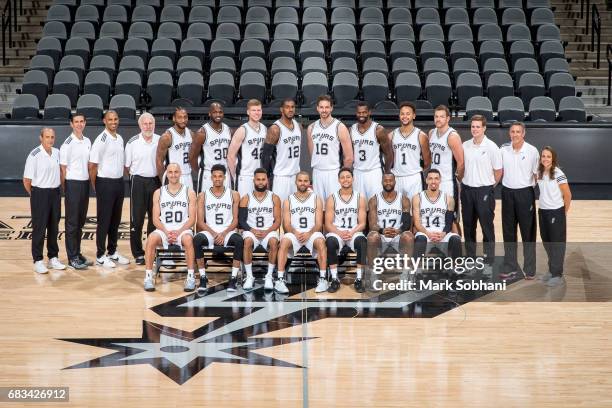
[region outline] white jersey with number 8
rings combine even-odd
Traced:
[[[226,188],[219,198],[212,192],[212,188],[205,191],[205,216],[206,224],[217,233],[224,231],[233,221],[233,203],[232,192],[230,189]]]
[[[248,194],[248,200],[247,211],[248,209],[247,223],[251,228],[260,229],[267,229],[271,227],[274,222],[274,210],[273,193],[270,191],[266,191],[266,194],[261,201],[256,198],[253,192]]]

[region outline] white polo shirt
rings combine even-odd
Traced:
[[[97,176],[105,178],[122,178],[124,171],[124,145],[122,137],[117,133],[115,138],[110,133],[105,130],[96,138],[91,148],[89,161],[98,165]]]
[[[555,168],[553,178],[551,179],[546,171],[542,178],[537,181],[540,190],[539,203],[540,209],[548,210],[557,209],[564,207],[563,195],[562,194],[559,185],[568,183],[567,178],[563,171],[558,168]]]
[[[60,153],[58,149],[53,147],[51,153],[52,154],[47,153],[42,145],[40,145],[31,151],[26,160],[23,177],[32,180],[32,186],[40,188],[56,188],[60,186]]]
[[[160,136],[156,134],[152,135],[151,139],[148,143],[141,133],[140,134],[133,136],[128,142],[125,148],[125,167],[129,167],[129,175],[137,175],[143,177],[157,177],[156,160],[156,156],[157,148]]]
[[[73,180],[86,181],[89,179],[88,164],[91,147],[91,143],[89,139],[84,136],[80,139],[71,133],[61,146],[60,151],[60,164],[66,166],[66,180]]]
[[[502,156],[503,168],[503,175],[502,182],[503,186],[512,189],[519,189],[529,187],[533,187],[535,183],[534,175],[536,175],[539,162],[539,151],[533,146],[525,141],[518,151],[514,149],[511,143],[506,143],[500,148]]]
[[[468,186],[473,187],[491,186],[495,184],[494,170],[498,170],[502,169],[502,160],[500,151],[497,145],[485,136],[480,144],[475,144],[473,138],[463,143],[465,169],[462,183]]]

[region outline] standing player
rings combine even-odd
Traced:
[[[426,182],[428,188],[414,197],[412,201],[413,210],[414,224],[416,230],[414,250],[414,258],[422,257],[426,254],[428,245],[434,245],[454,259],[458,258],[461,254],[461,240],[458,234],[451,232],[454,218],[454,198],[440,189],[441,177],[439,170],[435,169],[430,169],[427,173]]]
[[[89,201],[89,180],[88,165],[91,142],[83,133],[86,123],[85,116],[81,114],[76,114],[71,117],[70,125],[73,131],[66,139],[60,149],[60,165],[62,182],[65,193],[65,243],[70,268],[79,269],[84,269],[93,264],[84,257],[81,252],[81,244],[82,230],[87,218],[87,213]]]
[[[326,240],[327,254],[332,280],[327,290],[331,293],[335,292],[341,287],[337,276],[338,256],[340,252],[345,245],[357,254],[357,268],[354,288],[359,294],[365,291],[362,279],[362,271],[366,264],[367,239],[363,233],[366,223],[366,209],[367,203],[365,197],[353,189],[353,178],[352,171],[347,168],[341,168],[338,174],[339,183],[341,188],[328,197],[326,204],[325,221],[325,228],[328,232]],[[324,279],[320,279],[317,289],[321,289],[328,284]]]
[[[192,229],[196,219],[196,196],[193,190],[187,185],[181,183],[181,166],[176,163],[169,163],[166,169],[168,184],[160,187],[153,193],[153,222],[156,228],[153,232],[149,234],[146,243],[146,251],[145,255],[146,269],[144,284],[145,291],[154,291],[155,287],[152,269],[156,248],[162,244],[166,250],[170,244],[184,248],[188,271],[184,286],[184,291],[191,291],[195,290],[193,233]]]
[[[313,169],[313,186],[315,194],[325,200],[339,189],[337,174],[339,168],[343,166],[349,168],[353,165],[353,151],[350,136],[347,127],[337,119],[332,117],[333,103],[330,95],[322,95],[317,98],[316,108],[321,118],[308,126],[307,139],[308,147],[311,157],[311,165]]]
[[[253,288],[254,280],[252,269],[252,260],[253,250],[259,246],[263,247],[268,254],[268,267],[266,278],[272,276],[276,263],[279,239],[278,229],[281,223],[281,202],[277,195],[268,190],[268,178],[266,170],[262,168],[257,168],[254,173],[254,183],[255,190],[243,196],[240,201],[239,216],[239,226],[243,230],[244,248],[243,262],[247,276],[242,289],[249,290]]]
[[[103,131],[95,140],[90,151],[89,172],[91,184],[96,193],[97,205],[97,215],[96,244],[97,248],[96,259],[97,264],[105,267],[112,268],[116,266],[115,262],[124,265],[129,264],[129,260],[117,252],[118,232],[121,221],[122,209],[124,198],[124,145],[123,138],[116,132],[119,124],[119,117],[115,111],[109,110],[105,113],[103,120],[105,127]],[[108,244],[105,249],[107,235],[108,237]]]
[[[431,157],[429,147],[429,142],[426,134],[418,128],[415,127],[413,122],[416,116],[416,109],[414,104],[410,102],[405,102],[400,105],[399,117],[401,126],[392,131],[390,135],[395,156],[394,161],[394,165],[392,171],[396,178],[397,191],[402,194],[406,194],[410,198],[417,194],[423,190],[423,181],[422,176],[421,157],[423,160],[424,168],[429,168],[431,161]]]
[[[281,118],[268,128],[265,143],[263,149],[261,162],[263,168],[267,170],[269,174],[273,175],[273,184],[272,191],[283,201],[287,199],[295,190],[294,176],[300,171],[300,161],[302,129],[298,122],[293,119],[295,112],[295,102],[291,99],[285,99],[280,107]]]
[[[202,192],[207,190],[213,185],[211,177],[211,169],[216,164],[220,164],[227,169],[227,160],[228,152],[231,140],[231,131],[228,125],[223,123],[224,113],[221,103],[213,102],[209,108],[209,116],[210,120],[201,127],[196,134],[189,153],[189,158],[193,171],[198,171],[198,163],[199,161],[198,192]],[[225,178],[224,184],[227,189],[231,191],[231,179],[229,176]]]
[[[354,160],[355,189],[365,195],[368,200],[381,190],[382,175],[381,164],[382,159],[381,154],[384,155],[385,172],[389,172],[393,165],[393,147],[383,126],[371,120],[371,110],[366,102],[358,102],[356,109],[356,114],[357,122],[350,127],[350,136],[353,144]]]
[[[267,129],[260,121],[262,114],[262,105],[260,101],[256,99],[250,99],[247,104],[247,114],[249,118],[248,122],[239,127],[234,133],[229,147],[227,159],[228,167],[231,176],[237,185],[237,190],[241,197],[253,191],[253,179],[255,169],[260,168],[261,164],[260,160],[264,142],[266,137]],[[237,168],[238,156],[240,151],[240,165],[239,169]]]
[[[211,171],[212,186],[200,193],[198,199],[197,228],[198,232],[194,239],[195,252],[200,276],[200,284],[198,290],[206,289],[208,280],[206,276],[203,247],[211,249],[215,246],[234,247],[231,275],[227,290],[235,292],[237,285],[237,276],[243,256],[243,238],[236,230],[239,221],[238,212],[240,198],[238,193],[226,187],[226,168],[220,164],[213,164]]]
[[[370,261],[377,255],[375,250],[380,249],[382,253],[391,245],[402,254],[407,253],[408,247],[415,240],[410,230],[412,226],[412,221],[410,213],[411,207],[410,201],[406,195],[400,193],[395,190],[395,176],[391,173],[384,173],[382,180],[382,191],[376,194],[369,199],[368,212],[369,221],[368,248],[369,252],[368,257]]]
[[[193,140],[191,131],[188,128],[188,115],[186,109],[181,107],[177,107],[172,117],[173,122],[173,126],[162,134],[158,144],[156,162],[158,176],[162,182],[165,169],[165,164],[172,163],[176,163],[180,165],[181,169],[181,183],[188,186],[192,187],[193,183],[191,173],[191,168],[189,162],[189,153]]]
[[[278,281],[272,286],[272,276],[266,276],[265,289],[274,289],[280,293],[288,293],[284,277],[286,264],[289,257],[293,257],[303,246],[318,260],[320,277],[319,284],[315,290],[318,293],[327,290],[326,272],[327,262],[327,255],[324,236],[321,231],[323,224],[323,201],[308,189],[311,183],[309,173],[302,171],[297,174],[295,182],[297,191],[289,196],[283,203],[283,227],[284,233],[282,237],[278,254]]]

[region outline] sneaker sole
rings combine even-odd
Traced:
[[[227,291],[230,292],[234,292],[238,289],[234,288],[227,288]]]
[[[155,291],[155,288],[148,288],[144,290],[147,292],[151,292]]]

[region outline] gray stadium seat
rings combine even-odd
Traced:
[[[325,51],[323,43],[321,41],[313,40],[305,40],[300,43],[299,55],[299,59],[303,62],[306,58],[313,57],[318,57],[325,58]]]
[[[99,14],[98,10],[95,6],[91,5],[82,5],[77,8],[74,21],[79,22],[83,21],[92,23],[95,27],[99,27]]]
[[[142,22],[150,24],[157,24],[157,18],[155,10],[152,6],[146,5],[138,5],[133,9],[131,23]]]
[[[62,55],[62,47],[61,43],[57,38],[51,37],[43,37],[38,41],[36,49],[36,55],[45,55],[49,56],[53,59],[55,66],[58,66],[60,60]]]
[[[445,40],[444,33],[441,26],[437,24],[426,24],[421,27],[419,34],[419,40],[422,42],[428,40],[434,40],[443,41]]]
[[[99,71],[90,71],[85,78],[83,90],[85,94],[93,94],[97,95],[101,98],[102,104],[106,106],[109,102],[111,87],[111,79],[107,72]]]
[[[11,117],[13,119],[38,119],[39,113],[39,103],[37,97],[33,95],[29,94],[22,94],[17,96],[14,100],[12,104]]]
[[[177,47],[175,42],[167,38],[157,38],[153,43],[151,47],[151,58],[160,56],[167,57],[173,62],[176,60]]]
[[[117,22],[105,22],[100,29],[99,38],[112,38],[118,41],[123,41],[125,37],[124,38],[124,33],[123,28],[121,24]]]
[[[450,27],[448,34],[448,41],[453,42],[462,40],[473,41],[473,34],[471,29],[468,24],[455,24]]]
[[[554,100],[556,105],[558,106],[561,99],[566,96],[575,96],[575,82],[572,76],[568,73],[564,73],[555,73],[551,75],[548,85],[549,96]]]
[[[482,70],[484,80],[487,81],[491,74],[498,72],[505,72],[505,73],[509,72],[509,68],[505,59],[501,58],[489,58],[484,62]]]
[[[75,106],[80,89],[79,80],[78,76],[75,72],[71,71],[59,71],[55,76],[53,82],[53,93],[60,94],[64,94],[68,96],[71,102],[71,106]]]
[[[148,76],[153,72],[158,71],[162,71],[167,72],[174,75],[174,66],[173,61],[169,58],[165,56],[155,56],[150,59],[148,63],[147,70]]]
[[[104,11],[103,18],[103,22],[117,22],[123,24],[127,24],[128,20],[128,14],[126,10],[123,6],[117,5],[111,5],[106,7]]]
[[[70,102],[69,98],[65,95],[61,94],[52,94],[47,96],[44,106],[43,118],[46,120],[67,120],[70,118],[71,110]]]
[[[296,9],[291,7],[279,7],[275,10],[274,19],[274,24],[288,23],[296,25],[300,24],[299,23],[299,17]],[[319,21],[303,21],[303,24],[313,23],[317,22],[321,22],[319,18]],[[314,8],[309,13],[314,13],[318,9]],[[307,9],[304,13],[304,17],[306,17]],[[326,23],[326,21],[323,22]]]
[[[396,100],[398,104],[405,101],[412,101],[416,100],[420,97],[422,90],[421,81],[417,73],[411,72],[401,72],[395,79],[395,92]]]
[[[313,7],[327,8],[328,4],[328,0],[304,0],[303,3],[303,8],[305,9]]]
[[[549,97],[545,96],[538,96],[531,99],[529,106],[529,119],[532,121],[541,121],[554,122],[556,118],[556,113],[555,104],[553,100]]]
[[[408,57],[402,57],[393,61],[392,68],[393,78],[396,79],[399,74],[403,72],[408,72],[419,73],[417,62],[415,59]]]
[[[241,10],[234,6],[224,6],[219,9],[217,13],[217,24],[228,23],[233,23],[238,25],[242,25],[242,16],[240,11]]]
[[[524,58],[535,58],[535,53],[533,45],[530,41],[516,41],[511,44],[509,52],[510,62],[513,66],[519,59]]]
[[[326,14],[324,9],[320,7],[309,7],[304,10],[302,17],[302,24],[306,25],[307,24],[314,23],[327,24],[327,19]],[[277,22],[275,17],[275,24],[283,23],[281,21]]]
[[[76,112],[84,115],[87,120],[98,120],[102,118],[103,110],[103,104],[100,96],[93,94],[84,94],[79,97],[77,103]]]
[[[505,123],[503,122],[523,121],[525,117],[525,112],[524,105],[520,98],[513,96],[507,96],[502,98],[499,102],[498,111],[498,118],[500,122]]]
[[[239,89],[240,97],[245,100],[252,99],[256,99],[260,101],[265,101],[266,97],[266,83],[264,73],[252,71],[248,72],[243,71],[240,77]]]
[[[386,74],[378,72],[371,72],[366,74],[365,73],[362,83],[362,89],[364,100],[372,106],[387,99],[389,92],[389,87]]]
[[[105,0],[81,0],[80,3],[80,4],[85,5],[92,5],[101,8],[105,7]]]
[[[327,79],[326,75],[322,73],[318,72],[312,72],[305,75],[302,80],[302,92],[304,99],[305,105],[310,105],[316,102],[317,97],[320,95],[327,94],[329,90]]]
[[[170,105],[172,98],[173,82],[171,74],[163,71],[157,71],[152,73],[148,78],[146,91],[150,98],[151,104],[153,106],[166,106]]]
[[[568,121],[585,122],[587,121],[584,103],[580,98],[573,96],[566,96],[561,99],[559,105],[559,116],[560,120],[564,121]]]
[[[517,25],[510,26],[506,34],[506,43],[512,43],[518,41],[531,41],[531,33],[528,27],[524,24],[515,24]]]
[[[220,39],[215,39],[212,43],[210,49],[210,58],[211,60],[219,56],[225,56],[235,58],[236,54],[235,47],[234,43],[231,40],[224,38]]]
[[[324,59],[319,57],[311,57],[305,59],[302,64],[301,71],[301,75],[303,76],[309,73],[314,72],[319,72],[327,75],[327,67],[326,63]]]
[[[555,73],[560,72],[564,72],[569,73],[570,69],[568,61],[564,58],[551,58],[546,61],[544,68],[544,72],[546,83],[549,83],[551,76]]]
[[[552,41],[546,41],[541,43],[539,49],[539,59],[540,65],[544,67],[548,59],[555,58],[565,58],[565,51],[561,41]]]
[[[527,0],[526,3],[526,8],[527,10],[531,10],[539,8],[545,8],[550,9],[551,5],[550,0]]]
[[[253,23],[260,23],[264,24],[269,27],[270,23],[270,16],[269,12],[266,8],[258,6],[253,7],[249,7],[246,14],[245,19],[245,24],[247,25]],[[296,13],[295,15],[297,16],[297,11],[292,8],[286,8]]]
[[[374,72],[379,72],[384,74],[388,74],[389,70],[385,59],[376,57],[372,57],[365,60],[362,64],[362,75],[366,75],[367,73]]]
[[[219,7],[230,6],[238,7],[238,8],[242,10],[244,8],[244,4],[243,0],[219,0]]]
[[[501,26],[507,28],[515,24],[526,24],[526,19],[524,11],[520,8],[508,8],[503,10],[501,21]]]
[[[222,72],[220,71],[231,73],[229,74],[235,75],[236,71],[236,67],[235,62],[232,58],[225,56],[220,56],[214,58],[211,63],[210,68],[210,73],[218,72]]]
[[[474,12],[472,23],[473,26],[478,27],[487,24],[497,24],[498,19],[495,10],[492,8],[488,8],[482,7],[484,8],[477,8]]]
[[[536,41],[539,43],[546,41],[561,41],[560,30],[556,25],[552,24],[544,24],[537,27]]]
[[[355,0],[331,0],[330,3],[330,8],[333,9],[340,7],[347,7],[352,9],[356,9]]]
[[[196,72],[201,75],[203,74],[203,70],[201,62],[197,57],[193,56],[184,56],[179,59],[177,64],[176,71],[176,76],[179,77],[182,73],[187,72]]]
[[[383,14],[381,8],[367,7],[369,8],[364,8],[360,11],[359,24],[362,25],[369,24],[373,24],[384,25],[384,19]]]
[[[88,41],[83,38],[75,37],[69,39],[66,43],[64,54],[64,56],[71,55],[75,55],[81,57],[86,64],[89,60],[90,52],[90,46]]]
[[[89,66],[89,70],[92,71],[96,70],[99,71],[103,71],[107,73],[113,82],[116,72],[116,66],[115,62],[110,56],[104,55],[98,55],[93,57],[91,61]]]
[[[189,0],[164,0],[164,6],[178,6],[184,8],[188,8],[189,6]]]
[[[445,59],[441,58],[431,58],[424,62],[423,69],[423,74],[426,78],[430,74],[436,72],[440,72],[448,74],[449,72],[449,68],[447,63]]]
[[[153,40],[154,36],[152,28],[150,24],[145,22],[133,22],[130,27],[128,33],[128,38],[141,38],[149,42]]]
[[[387,18],[387,25],[392,26],[396,24],[412,24],[413,19],[410,10],[407,8],[393,8],[389,10]]]
[[[250,23],[246,28],[244,34],[244,38],[259,40],[267,44],[270,42],[270,37],[269,33],[268,28],[265,24],[261,23]]]
[[[428,24],[432,24],[441,25],[440,17],[437,8],[422,8],[417,11],[415,19],[415,25],[418,27]]]
[[[342,57],[337,59],[333,62],[332,69],[332,76],[334,76],[341,72],[350,72],[356,75],[359,73],[356,60],[351,58],[346,57]]]
[[[502,10],[509,8],[522,8],[522,0],[499,0],[498,4],[498,8]]]
[[[436,0],[414,0],[414,7],[415,9],[426,8],[437,8],[438,6],[438,1]]]
[[[166,38],[174,40],[178,46],[181,42],[183,38],[181,29],[179,24],[174,22],[165,22],[160,24],[157,33],[157,38]],[[199,38],[204,40],[203,33],[192,33],[191,37],[195,38]],[[206,26],[204,23],[197,23],[189,26],[188,31],[188,37],[189,35],[189,31],[192,30],[192,27],[201,25]]]
[[[529,106],[531,99],[538,96],[544,96],[546,92],[545,87],[544,80],[541,74],[537,72],[529,72],[523,74],[520,78],[518,86],[519,93],[522,100],[525,106]]]
[[[143,61],[147,61],[149,57],[149,46],[146,40],[142,38],[129,38],[126,42],[123,49],[123,56],[136,56],[143,60]]]
[[[461,74],[460,74],[456,82],[457,96],[459,106],[464,107],[466,106],[467,102],[471,97],[478,96],[482,96],[483,92],[483,88],[481,79],[479,75],[475,73],[471,72],[466,72]]]
[[[92,42],[97,38],[96,32],[94,27],[92,23],[88,22],[81,21],[73,24],[71,30],[70,37],[79,37],[84,38]],[[109,37],[108,35],[104,37]]]
[[[273,76],[277,73],[282,72],[290,72],[297,76],[297,69],[296,60],[292,58],[286,57],[278,57],[272,61],[271,70],[271,76]]]
[[[344,7],[339,7],[333,9],[331,13],[330,22],[331,25],[334,26],[338,24],[346,24],[355,25],[356,23],[355,16],[352,8]]]
[[[508,73],[496,72],[491,74],[486,82],[487,90],[487,94],[492,103],[494,110],[497,110],[498,103],[501,98],[507,96],[513,96],[514,92],[514,87],[512,79]]]
[[[513,67],[514,79],[515,84],[518,86],[520,79],[523,74],[531,72],[532,73],[540,73],[539,67],[535,59],[531,58],[522,58],[517,60]]]
[[[123,57],[120,61],[119,66],[119,72],[124,71],[134,71],[138,73],[143,79],[146,71],[145,67],[145,63],[140,57],[133,55],[128,55]]]
[[[295,99],[298,90],[297,77],[293,73],[287,72],[279,72],[274,75],[272,79],[271,86],[271,90],[272,98],[277,100],[281,100],[286,98],[290,98]]]
[[[413,42],[409,40],[397,40],[392,43],[390,48],[389,55],[392,63],[395,59],[403,57],[408,57],[416,59],[416,53]]]
[[[355,42],[357,41],[357,36],[354,25],[344,24],[339,24],[334,26],[332,31],[331,38],[332,41],[341,40],[341,39],[348,40]]]
[[[106,55],[112,58],[115,63],[118,59],[119,52],[119,48],[116,40],[109,38],[100,38],[94,43],[93,52],[93,56],[102,55]]]
[[[456,81],[460,75],[468,72],[472,73],[479,74],[479,70],[478,65],[475,59],[469,58],[461,58],[456,60],[453,66],[453,75]]]
[[[190,71],[181,73],[178,80],[177,93],[179,98],[187,99],[192,102],[194,106],[198,106],[202,104],[204,92],[204,82],[202,74],[197,72]]]
[[[450,55],[451,63],[454,64],[458,59],[465,58],[475,59],[475,51],[473,43],[470,41],[462,40],[458,40],[460,41],[453,42],[450,48]]]
[[[166,5],[162,10],[160,16],[160,23],[170,22],[174,22],[180,24],[185,24],[185,17],[183,9],[180,7],[172,5]]]
[[[192,56],[197,58],[203,64],[206,55],[204,43],[199,39],[188,38],[184,39],[181,45],[179,53],[180,57]]]
[[[314,24],[309,24],[304,27],[302,33],[302,40],[317,40],[326,42],[329,39],[326,27],[321,24],[312,23]]]
[[[204,6],[197,6],[192,8],[191,8],[188,19],[189,24],[198,22],[202,23],[206,23],[210,25],[214,24],[214,17],[213,12],[210,7]]]
[[[79,83],[82,84],[85,73],[85,64],[83,60],[80,56],[74,55],[68,55],[64,56],[60,62],[59,70],[68,70],[77,73],[79,79]]]
[[[55,21],[63,23],[68,23],[68,24],[72,22],[72,18],[70,13],[70,9],[65,5],[51,5],[47,11],[46,22]]]
[[[384,5],[383,4],[383,0],[358,0],[358,8],[361,9],[372,8],[379,9],[383,9]]]
[[[401,8],[405,8],[409,9],[412,7],[411,2],[411,0],[387,0],[387,9]]]
[[[500,41],[485,41],[480,45],[479,52],[479,56],[480,64],[483,66],[488,59],[494,58],[498,58],[502,59],[505,58],[505,53],[503,45]]]
[[[466,110],[466,119],[469,120],[472,116],[477,115],[482,115],[489,121],[493,121],[493,110],[491,101],[487,97],[479,96],[474,96],[467,101]]]
[[[443,0],[442,5],[443,9],[448,11],[448,9],[455,8],[467,9],[467,5],[466,0]]]
[[[274,40],[288,40],[296,43],[300,40],[300,36],[296,25],[287,23],[283,23],[276,25],[274,36]]]
[[[107,6],[108,5],[109,6],[118,5],[123,7],[127,10],[130,10],[132,6],[132,1],[130,0],[108,0]]]
[[[445,58],[446,52],[444,45],[442,41],[434,40],[427,40],[422,43],[420,53],[421,61],[423,65],[431,58]]]
[[[332,61],[334,61],[339,58],[351,58],[356,59],[357,55],[355,45],[352,41],[346,40],[339,40],[332,42],[330,54]],[[369,44],[376,41],[363,41],[361,49],[361,55],[363,55],[364,47],[368,48],[371,46]]]
[[[286,40],[274,40],[271,45],[268,56],[270,60],[274,60],[275,58],[282,57],[286,57],[295,58],[295,48],[292,41]]]
[[[344,106],[348,102],[356,99],[359,91],[358,82],[358,78],[355,74],[347,72],[342,72],[334,76],[332,86],[332,90],[336,104],[340,107]]]
[[[151,6],[152,7],[158,10],[161,6],[161,0],[136,0],[136,6],[143,5]],[[200,5],[195,3],[199,2],[197,1],[199,0],[193,0],[194,5]],[[205,1],[212,1],[210,0],[204,0]]]
[[[554,24],[554,14],[551,9],[547,8],[537,8],[532,11],[530,22],[531,27],[537,27],[541,25],[548,24]]]
[[[480,26],[478,30],[477,40],[480,44],[485,41],[503,41],[502,33],[501,29],[498,25],[494,24],[485,24]]]
[[[51,21],[46,23],[43,27],[42,33],[42,37],[51,37],[56,38],[61,41],[65,41],[67,38],[66,26],[62,23],[57,21]]]
[[[215,0],[192,0],[191,5],[192,7],[201,6],[206,6],[212,8],[210,9],[214,9],[216,7]],[[157,1],[159,0],[155,0],[153,1]]]
[[[451,8],[446,11],[444,23],[445,26],[449,27],[455,24],[464,24],[469,25],[470,23],[469,16],[465,8]]]
[[[38,106],[42,106],[48,93],[49,89],[49,79],[47,75],[44,71],[38,70],[31,70],[26,72],[23,78],[21,90],[21,94],[28,94],[33,95],[37,98],[38,102]]]
[[[213,38],[211,29],[209,25],[205,23],[193,23],[189,25],[187,32],[186,38],[190,38],[199,39],[205,43],[209,43]],[[220,39],[224,38],[225,39],[233,40],[236,33],[239,40],[240,36],[239,31],[234,31],[238,27],[231,24],[228,26],[224,24],[223,26],[220,25],[217,30],[217,38]],[[181,35],[180,31],[172,33],[173,37],[167,37],[181,40]],[[234,33],[231,36],[230,33]]]
[[[371,40],[375,40],[380,41],[384,43],[387,40],[384,27],[380,24],[367,24],[362,27],[360,35],[361,40],[364,41]]]
[[[258,7],[263,7],[269,9],[273,8],[272,7],[272,0],[248,0],[247,9],[253,7],[257,6]]]
[[[234,100],[235,87],[234,78],[229,72],[216,72],[210,75],[208,90],[208,98],[222,101],[227,104],[232,104]]]
[[[397,40],[408,40],[414,43],[415,39],[414,31],[410,24],[396,24],[391,27],[389,37],[389,41],[393,42]]]
[[[115,83],[115,94],[123,94],[131,96],[135,102],[140,102],[142,90],[142,78],[137,72],[133,71],[123,71],[118,73]]]
[[[45,73],[48,79],[48,84],[51,84],[54,75],[56,70],[55,68],[55,64],[53,60],[50,56],[46,55],[35,55],[30,61],[28,70],[37,70],[41,71]]]
[[[441,72],[433,72],[426,77],[425,87],[427,99],[434,106],[441,105],[449,105],[449,100],[451,96],[451,82],[448,74]]]

